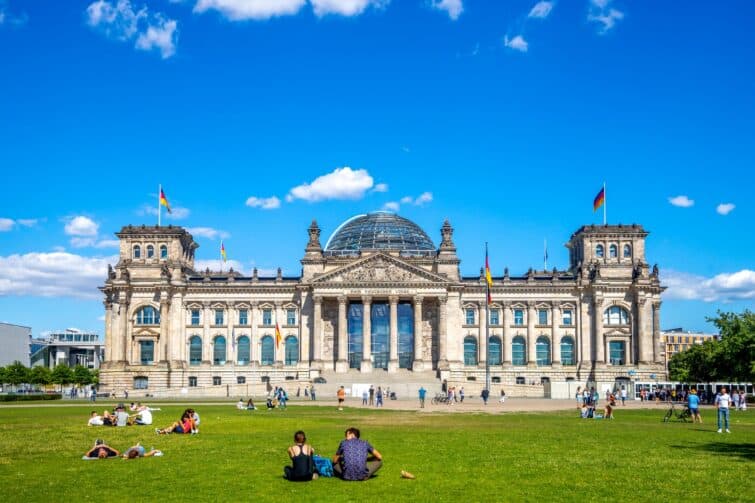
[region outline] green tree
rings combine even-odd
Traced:
[[[718,312],[718,317],[707,319],[718,327],[721,337],[715,358],[716,375],[717,379],[744,382],[751,382],[755,376],[755,326],[755,314],[749,310],[745,310],[742,314]]]
[[[73,371],[66,365],[61,363],[54,368],[52,372],[52,383],[60,385],[60,390],[62,391],[63,386],[72,382],[73,382]]]
[[[52,383],[52,374],[51,370],[47,367],[42,365],[32,367],[30,374],[30,383],[43,386]]]
[[[79,386],[89,385],[92,381],[92,375],[88,368],[81,365],[76,365],[73,370],[73,382]]]
[[[19,361],[14,361],[12,364],[6,367],[5,372],[6,381],[17,388],[20,384],[29,382],[29,369]]]
[[[99,383],[99,369],[95,369],[91,371],[92,377],[92,379],[91,384],[98,385]]]
[[[4,384],[7,382],[6,377],[6,372],[5,367],[0,366],[0,385]]]

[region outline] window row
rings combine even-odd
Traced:
[[[150,244],[145,246],[145,257],[149,259],[155,258],[155,246]],[[133,246],[132,255],[133,259],[142,259],[142,246],[137,244]],[[159,259],[168,259],[168,249],[167,245],[163,244],[159,246]]]
[[[527,364],[526,341],[523,336],[515,336],[511,344],[511,359],[512,365],[523,366]],[[541,336],[536,341],[536,362],[538,366],[546,366],[551,365],[551,340],[545,336]],[[561,339],[560,345],[562,365],[576,365],[576,358],[574,337],[566,336]],[[469,336],[464,339],[464,364],[473,366],[478,364],[478,346],[476,337]],[[501,338],[492,335],[489,339],[488,355],[490,365],[502,365],[502,348]]]
[[[618,246],[615,244],[610,244],[608,248],[608,258],[618,258]],[[595,249],[595,256],[598,258],[605,258],[605,248],[603,244],[598,244]],[[630,244],[625,244],[623,247],[623,258],[632,258],[632,250]]]
[[[488,310],[489,316],[489,324],[492,326],[500,326],[502,322],[500,309],[494,308]],[[537,325],[550,325],[550,309],[537,309]],[[477,315],[477,308],[465,308],[465,325],[476,325]],[[561,325],[570,327],[573,323],[573,309],[563,309],[561,312]],[[513,324],[523,326],[525,323],[525,309],[518,309],[513,309]]]
[[[189,321],[191,326],[202,326],[202,309],[191,309],[189,315]],[[213,325],[220,326],[225,326],[226,314],[224,309],[216,309],[212,311],[213,320]],[[267,326],[274,326],[273,309],[262,309],[262,325]],[[244,326],[249,325],[249,309],[238,309],[238,325]],[[286,325],[292,326],[297,324],[296,309],[286,309]]]
[[[232,342],[232,350],[236,350],[236,363],[240,365],[248,365],[251,360],[251,346],[249,337],[241,336]],[[275,361],[275,342],[273,336],[267,334],[260,339],[260,364],[265,365],[272,365]],[[299,343],[296,336],[287,336],[283,342],[284,346],[284,365],[296,365],[299,360]],[[224,365],[227,360],[227,345],[225,336],[218,336],[213,339],[212,358],[213,365]],[[189,340],[189,365],[201,365],[203,358],[202,338],[198,336],[192,336]]]

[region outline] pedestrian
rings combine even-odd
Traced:
[[[383,399],[384,395],[382,390],[380,386],[379,385],[376,394],[376,407],[382,407],[383,405]]]
[[[729,418],[730,420],[729,410],[731,399],[726,387],[723,387],[720,394],[715,398],[715,404],[718,412],[717,416],[718,420],[718,428],[717,433],[722,433],[722,428],[725,428],[726,433],[730,433],[729,426]]]
[[[463,403],[465,395],[464,388],[463,386],[462,386],[459,391],[459,402],[462,403]]]
[[[627,392],[626,387],[622,385],[620,392],[620,394],[622,406],[624,407],[627,396]]]
[[[503,388],[501,388],[500,393],[500,397],[499,401],[501,404],[505,403],[506,398],[506,394]]]
[[[419,396],[420,408],[424,408],[425,404],[426,389],[424,387],[420,387],[420,388],[418,392]]]
[[[340,386],[340,387],[337,392],[338,405],[338,409],[339,411],[343,411],[343,404],[345,400],[345,391],[344,386]]]
[[[739,394],[737,390],[732,390],[731,396],[733,404],[733,409],[734,407],[735,411],[739,411]]]
[[[368,398],[369,394],[367,390],[365,388],[362,393],[362,405],[364,405],[364,406],[368,405]]]
[[[369,404],[370,406],[374,405],[374,400],[375,390],[373,385],[370,385],[369,392]]]
[[[489,396],[489,390],[486,388],[482,390],[481,396],[485,405],[487,405],[487,403]]]
[[[583,403],[583,397],[582,395],[581,386],[578,386],[575,396],[577,404],[577,410],[581,410]]]
[[[312,401],[316,401],[316,393],[314,385],[312,385],[310,389],[310,396]]]
[[[693,423],[698,422],[702,424],[702,420],[699,411],[699,407],[700,399],[697,394],[695,389],[691,389],[687,397],[688,406]]]
[[[739,396],[740,396],[739,405],[741,411],[746,411],[747,409],[747,404],[746,395],[745,391],[741,390],[740,389]]]

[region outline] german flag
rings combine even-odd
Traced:
[[[605,202],[605,187],[603,187],[594,199],[593,206],[594,212],[598,210]]]
[[[487,244],[486,245],[485,269],[485,275],[487,287],[487,301],[488,305],[492,303],[492,296],[491,292],[493,284],[492,277],[490,272],[488,255]]]
[[[160,201],[159,201],[162,206],[165,206],[169,214],[172,213],[169,203],[162,189],[160,189]]]
[[[276,348],[278,348],[282,339],[279,327],[277,320],[276,319],[275,334],[275,340]]]

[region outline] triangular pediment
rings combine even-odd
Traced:
[[[376,284],[389,283],[393,284],[400,283],[425,283],[429,284],[448,283],[448,279],[444,277],[408,263],[398,258],[382,253],[377,253],[364,258],[326,273],[314,279],[313,283],[317,284],[332,283],[343,283]]]

